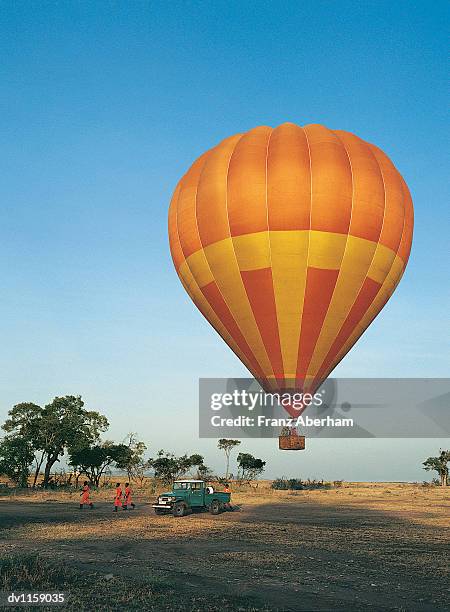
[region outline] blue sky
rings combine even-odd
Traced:
[[[275,126],[283,122],[322,123],[331,128],[348,130],[379,146],[391,157],[410,187],[415,205],[416,222],[412,254],[405,277],[385,310],[334,373],[341,376],[448,376],[449,248],[447,156],[445,34],[449,16],[445,2],[315,2],[3,2],[0,17],[1,94],[0,275],[1,282],[0,421],[12,405],[21,401],[47,402],[56,395],[81,394],[90,408],[102,410],[111,421],[110,436],[119,439],[131,430],[138,431],[153,452],[162,447],[179,452],[201,450],[214,468],[221,464],[213,441],[197,441],[197,386],[199,377],[246,376],[246,370],[190,303],[172,267],[167,240],[167,207],[177,180],[197,156],[224,137],[263,124]],[[285,475],[353,479],[421,479],[420,462],[446,441],[310,441],[308,453],[279,453],[271,440],[245,443],[246,449],[267,459],[269,476]]]

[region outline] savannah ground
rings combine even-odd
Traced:
[[[96,508],[92,510],[78,510],[79,494],[48,491],[0,494],[0,590],[60,590],[70,594],[67,610],[118,610],[122,608],[148,610],[446,610],[450,594],[448,571],[450,489],[410,484],[352,483],[326,490],[289,492],[271,490],[268,483],[260,483],[258,489],[233,489],[233,503],[241,505],[241,511],[213,516],[207,513],[194,514],[181,518],[154,515],[151,505],[154,496],[144,490],[135,492],[136,510],[112,514],[112,491],[103,489],[93,495]]]

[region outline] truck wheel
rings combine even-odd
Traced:
[[[172,512],[174,517],[183,517],[187,513],[187,509],[186,505],[182,502],[177,502],[173,507],[173,508]]]
[[[221,511],[221,505],[219,501],[217,500],[213,500],[210,506],[210,513],[214,515],[218,515]]]

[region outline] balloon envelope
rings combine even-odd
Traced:
[[[298,389],[314,392],[349,350],[383,307],[395,289],[405,269],[411,246],[413,227],[413,208],[409,191],[402,177],[387,156],[379,149],[348,132],[328,129],[321,125],[299,126],[287,122],[274,129],[262,126],[226,139],[197,159],[177,184],[169,210],[169,235],[172,257],[181,282],[197,307],[266,390]]]

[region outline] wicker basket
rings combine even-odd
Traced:
[[[289,435],[279,435],[279,450],[305,450],[305,436],[301,436],[296,434]]]

